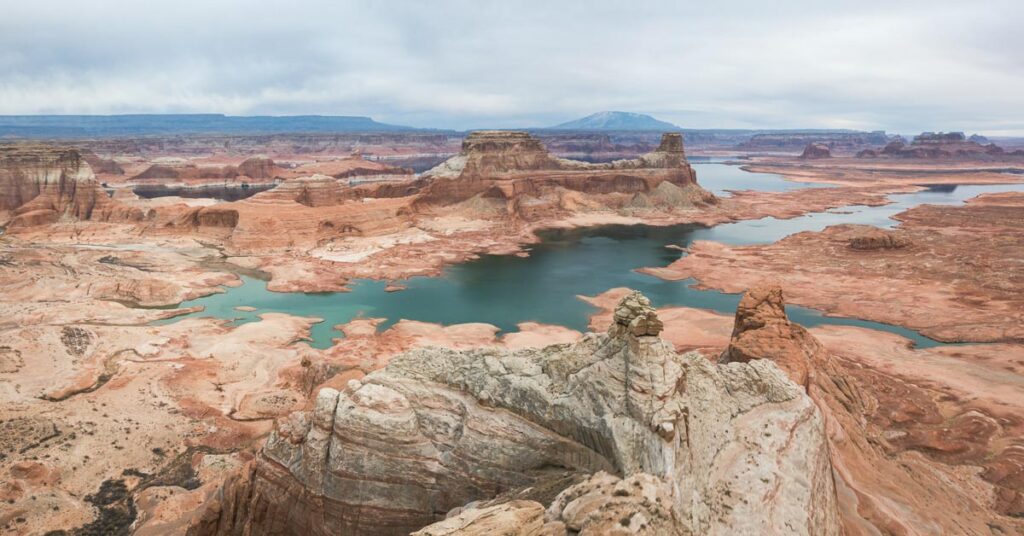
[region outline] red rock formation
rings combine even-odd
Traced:
[[[1017,452],[1020,438],[1006,435],[1009,429],[1020,429],[1020,423],[968,407],[949,394],[931,391],[940,385],[901,378],[851,357],[830,354],[816,338],[786,318],[781,288],[770,284],[749,289],[738,307],[732,339],[722,356],[722,362],[771,360],[785,370],[794,381],[802,382],[826,418],[831,464],[835,471],[844,535],[890,534],[954,534],[1011,533],[1022,508],[1021,458]],[[969,464],[984,467],[981,477],[995,485],[994,496],[976,494],[977,481],[968,483],[953,464]],[[913,450],[927,455],[908,454]]]
[[[304,164],[291,171],[291,176],[299,176],[320,174],[340,179],[349,178],[396,175],[394,176],[412,175],[412,170],[393,166],[377,161],[368,160],[364,158],[357,152],[347,158],[320,161]]]
[[[0,209],[13,210],[9,228],[14,229],[52,223],[62,218],[105,221],[139,221],[144,216],[139,209],[128,207],[111,199],[96,180],[90,167],[77,150],[57,148],[49,146],[25,146],[15,145],[0,148]]]
[[[175,158],[176,159],[163,159],[151,165],[143,171],[130,179],[133,180],[149,180],[156,179],[169,180],[228,179],[237,176],[239,171],[233,166],[207,166],[201,167],[187,160]]]
[[[857,157],[864,158],[890,157],[894,158],[932,160],[969,160],[973,159],[988,160],[996,160],[1006,158],[1016,158],[1024,155],[1020,150],[1008,154],[1003,148],[991,143],[984,145],[980,142],[988,141],[983,137],[971,136],[968,140],[962,132],[938,133],[926,132],[915,137],[911,144],[906,144],[901,138],[888,143],[882,150],[868,149],[858,152]]]
[[[72,149],[60,148],[41,145],[0,145],[0,210],[11,210],[19,207],[35,198],[46,185],[68,178],[78,178],[85,179],[93,177],[91,171],[78,152]]]
[[[573,207],[593,203],[606,208],[689,208],[715,202],[714,196],[698,187],[694,172],[685,159],[681,134],[665,134],[658,149],[633,160],[621,160],[603,164],[593,164],[556,158],[550,155],[540,142],[525,132],[482,131],[473,133],[465,139],[461,153],[426,173],[427,182],[416,205],[427,211],[431,207],[448,206],[474,199],[481,205],[517,219],[532,220],[570,212]]]
[[[824,144],[844,152],[852,153],[865,147],[887,143],[889,138],[884,131],[864,132],[802,132],[785,131],[755,134],[748,140],[738,144],[734,148],[749,152],[782,152],[797,153],[810,144]]]
[[[252,179],[273,179],[281,175],[281,170],[277,167],[272,159],[262,155],[248,158],[239,164],[237,170],[240,175],[246,176]]]
[[[294,202],[309,207],[320,207],[340,204],[343,201],[352,199],[345,192],[345,187],[339,180],[329,176],[321,175],[308,176],[284,181],[272,190],[259,193],[249,199],[255,203],[263,203]]]
[[[802,159],[814,159],[831,158],[831,151],[829,145],[822,143],[810,143],[805,148],[800,157]]]
[[[803,327],[788,320],[785,310],[782,289],[776,285],[767,284],[747,290],[737,308],[735,325],[730,344],[720,358],[720,363],[747,362],[757,359],[768,359],[774,362],[788,374],[791,379],[800,385],[807,387],[809,374],[828,360],[823,348]]]
[[[357,200],[348,195],[337,179],[325,175],[288,180],[271,190],[257,194],[245,200],[189,209],[165,224],[154,227],[152,232],[196,232],[208,237],[220,239],[229,250],[247,253],[271,253],[289,250],[308,251],[332,240],[355,236],[382,234],[402,230],[411,224],[408,210],[410,198],[389,198]]]
[[[860,230],[857,234],[849,238],[849,244],[850,248],[863,251],[899,249],[905,248],[911,245],[911,241],[904,232],[882,229],[871,226],[863,225],[865,226],[850,226],[851,230]]]
[[[273,160],[265,156],[254,156],[244,160],[237,166],[232,165],[218,166],[199,166],[188,160],[177,158],[167,158],[159,159],[143,171],[130,179],[132,180],[196,180],[237,179],[243,177],[255,180],[268,180],[285,176],[287,173],[276,165]]]
[[[620,526],[642,534],[724,534],[771,533],[838,534],[838,515],[820,414],[807,395],[771,363],[714,365],[698,353],[678,354],[658,336],[662,325],[644,296],[632,292],[616,307],[613,324],[606,334],[590,334],[574,344],[519,351],[419,349],[391,359],[387,367],[337,389],[321,388],[311,409],[280,420],[256,460],[214,494],[189,528],[189,535],[336,534],[404,534],[445,517],[446,511],[462,518],[425,529],[424,534],[450,534],[452,524],[487,526],[504,509],[476,512],[475,501],[504,502],[511,498],[552,504],[544,518],[546,529],[601,534]]]
[[[102,158],[94,153],[86,151],[82,153],[82,156],[96,174],[119,175],[124,175],[125,171],[114,159]]]

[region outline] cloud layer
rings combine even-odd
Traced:
[[[840,127],[910,132],[953,129],[994,134],[1024,134],[1024,6],[1019,0],[898,2],[844,1],[791,1],[780,7],[768,2],[433,1],[429,2],[178,0],[172,2],[36,0],[5,6],[0,22],[0,114],[63,113],[212,112],[235,114],[304,114],[369,115],[384,122],[450,128],[517,127],[553,124],[601,110],[643,111],[690,128],[753,128]]]

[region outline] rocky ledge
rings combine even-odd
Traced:
[[[189,535],[266,534],[404,534],[420,529],[422,535],[461,534],[540,534],[610,533],[626,530],[642,534],[839,534],[838,510],[822,415],[805,391],[769,360],[716,364],[696,352],[680,354],[658,336],[663,326],[646,298],[634,292],[621,300],[608,333],[587,335],[575,343],[530,350],[481,349],[462,351],[434,348],[418,349],[393,359],[388,366],[340,389],[320,388],[311,411],[295,413],[279,422],[257,458],[225,483],[194,518]]]

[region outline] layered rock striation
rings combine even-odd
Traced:
[[[782,289],[776,285],[763,285],[752,288],[746,292],[738,305],[730,344],[720,357],[719,363],[748,363],[754,360],[767,359],[775,363],[796,383],[806,387],[810,375],[825,365],[827,359],[825,349],[803,327],[788,320],[785,310]]]
[[[483,131],[471,133],[465,140],[460,153],[423,175],[428,180],[416,205],[427,209],[471,202],[478,206],[488,206],[496,213],[523,220],[535,220],[545,217],[593,207],[608,209],[684,209],[714,203],[715,197],[697,185],[695,173],[686,160],[681,134],[664,134],[659,148],[636,159],[595,164],[557,158],[551,155],[537,139],[524,132]]]
[[[10,145],[0,147],[0,211],[10,211],[9,228],[27,227],[55,222],[63,218],[82,220],[115,221],[139,221],[144,216],[139,209],[131,208],[111,199],[97,181],[90,166],[77,150],[44,145]]]
[[[189,534],[404,534],[452,516],[421,534],[454,534],[515,519],[522,527],[503,527],[503,534],[530,534],[510,529],[542,529],[553,535],[631,526],[645,534],[838,534],[838,513],[821,416],[811,399],[772,362],[764,360],[716,365],[697,353],[678,354],[659,336],[661,324],[646,298],[636,293],[624,297],[607,334],[588,334],[578,342],[535,350],[475,350],[419,349],[392,359],[388,366],[340,389],[321,388],[312,411],[297,413],[279,422],[256,460],[224,484],[193,522]]]

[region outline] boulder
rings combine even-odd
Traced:
[[[858,231],[856,235],[849,238],[849,248],[862,251],[904,249],[911,245],[911,240],[903,232],[877,228],[868,226],[857,226]]]

